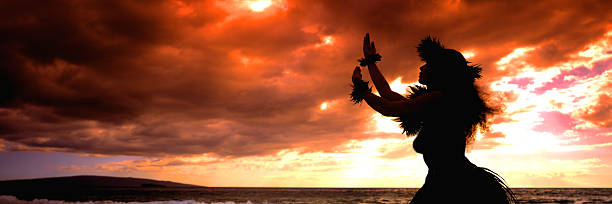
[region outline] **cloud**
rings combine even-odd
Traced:
[[[564,114],[557,111],[551,112],[540,112],[540,119],[541,117],[543,122],[533,127],[533,130],[540,132],[549,132],[553,134],[560,135],[564,133],[564,132],[573,128],[576,122],[570,115]]]
[[[612,59],[608,59],[600,61],[594,63],[592,69],[587,68],[583,66],[571,69],[572,70],[564,70],[558,75],[553,78],[552,81],[546,83],[542,86],[534,90],[536,94],[541,94],[548,90],[557,89],[565,89],[576,84],[580,80],[582,80],[594,77],[600,75],[606,71],[612,69]]]
[[[151,178],[218,187],[225,186],[316,187],[369,186],[420,186],[427,170],[424,163],[415,155],[380,159],[390,150],[406,149],[406,141],[399,139],[374,139],[363,141],[351,140],[339,146],[341,150],[327,153],[317,152],[304,153],[297,151],[282,150],[275,154],[226,158],[220,158],[216,155],[206,154],[183,156],[174,156],[125,160],[82,165],[66,165],[58,167],[57,170],[65,173],[131,175],[138,173],[147,175]],[[377,148],[374,144],[391,147],[385,150]],[[409,175],[404,172],[415,172]]]
[[[524,89],[529,85],[533,83],[533,79],[531,78],[525,77],[527,78],[515,78],[508,82],[510,84],[514,84],[518,85],[518,88]]]
[[[596,103],[592,108],[587,112],[581,117],[593,123],[594,124],[603,128],[612,128],[612,97],[605,94],[600,94]]]
[[[349,76],[357,58],[361,55],[360,40],[364,32],[372,32],[384,60],[380,65],[389,79],[401,76],[408,81],[415,81],[419,61],[414,49],[419,40],[428,34],[437,35],[450,48],[475,50],[473,61],[485,65],[484,85],[520,70],[496,70],[494,63],[517,47],[535,47],[528,61],[537,66],[559,63],[605,33],[611,16],[602,2],[577,1],[557,2],[415,2],[381,1],[376,3],[356,1],[288,1],[286,6],[273,6],[261,13],[254,13],[241,7],[227,7],[220,2],[162,1],[138,2],[115,1],[107,2],[60,1],[51,3],[10,2],[0,5],[0,85],[0,136],[5,151],[32,150],[62,151],[101,154],[154,156],[210,153],[222,157],[237,157],[274,154],[287,148],[304,152],[333,151],[337,146],[354,139],[362,140],[371,136],[390,137],[366,133],[372,112],[364,106],[352,106],[347,99]],[[402,157],[405,153],[389,151],[386,157]],[[601,112],[584,117],[597,121]],[[318,107],[324,102],[329,102],[329,108],[322,110]]]

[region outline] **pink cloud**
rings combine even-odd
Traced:
[[[515,78],[508,82],[510,84],[517,84],[520,89],[524,89],[529,85],[533,83],[533,78],[525,77],[527,78]]]
[[[607,60],[598,61],[593,63],[593,68],[589,69],[585,67],[578,67],[567,71],[563,71],[558,75],[554,77],[551,81],[536,89],[533,91],[537,94],[541,94],[547,91],[557,89],[564,89],[570,87],[582,79],[593,77],[599,75],[608,70],[612,69],[612,59],[605,59]],[[565,78],[572,76],[576,78]]]
[[[549,132],[556,135],[562,135],[565,131],[573,129],[573,128],[577,121],[568,114],[564,114],[560,112],[556,111],[549,112],[541,112],[539,117],[543,119],[541,123],[533,127],[533,130],[543,132]]]

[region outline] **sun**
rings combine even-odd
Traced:
[[[250,1],[248,5],[251,10],[255,12],[261,12],[272,4],[271,0],[259,0],[255,1]]]

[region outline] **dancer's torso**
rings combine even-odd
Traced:
[[[456,105],[456,101],[444,100],[436,104],[426,113],[422,115],[425,124],[413,142],[413,147],[416,152],[423,154],[423,158],[429,169],[431,174],[433,172],[442,173],[451,170],[456,171],[473,165],[465,156],[466,136],[465,125],[462,121],[465,117],[465,111]]]

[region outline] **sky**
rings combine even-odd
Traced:
[[[0,180],[79,175],[131,176],[209,186],[289,187],[421,187],[427,171],[421,155],[412,150],[413,137],[407,138],[391,119],[376,113],[366,105],[353,105],[349,99],[351,74],[362,54],[362,37],[369,32],[383,58],[379,65],[394,91],[404,94],[408,85],[417,83],[418,67],[423,64],[417,56],[416,45],[427,35],[437,36],[445,46],[462,52],[468,60],[483,67],[483,77],[477,81],[492,103],[503,105],[504,111],[491,119],[489,131],[476,135],[476,141],[468,147],[467,156],[476,165],[489,168],[503,176],[510,187],[612,187],[612,14],[610,1],[387,1],[214,0],[96,1],[57,0],[53,1],[2,1],[0,7]]]

